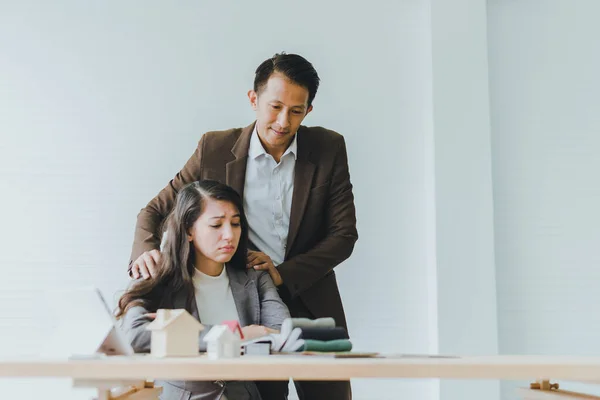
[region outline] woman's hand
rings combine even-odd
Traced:
[[[267,335],[273,333],[279,333],[279,331],[260,325],[250,325],[242,328],[242,332],[244,336],[244,339],[252,339]]]

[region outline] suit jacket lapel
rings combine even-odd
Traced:
[[[286,258],[293,244],[298,232],[310,193],[311,184],[316,167],[310,158],[310,144],[303,140],[301,133],[302,128],[298,130],[297,145],[298,153],[295,166],[294,179],[294,186],[292,198],[292,203],[290,217],[290,221],[286,249]]]
[[[244,187],[249,145],[251,136],[254,130],[255,123],[252,124],[243,129],[238,139],[231,150],[236,159],[226,164],[226,184],[235,189],[243,199],[243,191]]]
[[[236,269],[226,264],[227,271],[234,300],[238,313],[240,325],[245,326],[253,324],[258,324],[260,321],[260,305],[256,287],[256,283],[245,270]]]
[[[226,269],[229,279],[233,297],[238,313],[240,325],[245,326],[253,324],[258,324],[260,321],[260,303],[257,292],[255,280],[251,278],[247,271],[233,268],[226,264]],[[185,291],[179,291],[174,298],[172,309],[186,309],[186,296]],[[196,301],[194,296],[192,303],[191,315],[201,322]]]
[[[186,300],[187,302],[186,294],[184,290],[180,290],[174,297],[173,305],[172,309],[187,309]],[[192,310],[188,310],[194,318],[201,322],[200,319],[196,301],[195,296],[194,297],[191,306]]]
[[[303,126],[298,131],[297,145],[298,153],[295,166],[294,179],[294,189],[292,197],[292,202],[286,250],[286,258],[297,235],[303,217],[310,192],[312,181],[316,166],[311,160],[310,155],[311,150],[310,145],[302,137]],[[226,183],[237,191],[242,198],[245,181],[246,169],[250,139],[255,127],[255,122],[242,130],[240,136],[232,148],[231,152],[233,153],[236,159],[226,164]]]

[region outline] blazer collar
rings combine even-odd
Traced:
[[[241,269],[235,268],[226,263],[226,272],[228,276],[233,298],[238,312],[239,320],[241,326],[245,326],[259,323],[260,319],[260,301],[258,297],[257,286],[255,279],[256,275]],[[182,308],[186,308],[186,295],[182,290],[175,298],[173,308],[177,309]],[[191,313],[198,321],[202,322],[199,313],[196,301],[194,296],[192,303]]]

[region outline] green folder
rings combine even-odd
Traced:
[[[304,340],[304,346],[298,351],[305,351],[328,352],[339,352],[350,351],[352,348],[352,343],[347,339],[339,339],[337,340],[326,341],[312,340]]]

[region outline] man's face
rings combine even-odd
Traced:
[[[258,133],[264,147],[269,153],[274,152],[279,156],[285,152],[306,115],[312,110],[312,106],[308,108],[308,99],[309,93],[307,89],[290,81],[283,75],[279,73],[273,73],[262,91],[258,94],[252,90],[248,94],[252,107],[256,112]]]

